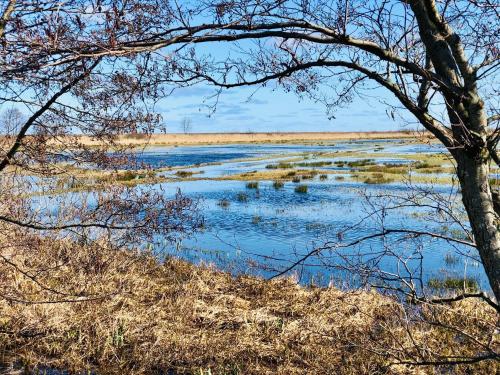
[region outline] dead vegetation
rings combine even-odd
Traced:
[[[245,133],[199,133],[181,134],[179,133],[142,135],[136,134],[132,134],[120,136],[116,141],[119,144],[124,144],[136,146],[151,145],[163,145],[167,146],[184,145],[217,144],[237,144],[270,142],[273,143],[287,143],[300,142],[305,143],[344,140],[375,139],[410,139],[421,138],[432,139],[429,135],[422,135],[421,133],[400,131],[372,132],[307,132]],[[81,136],[77,139],[82,143],[89,146],[99,145],[99,141],[88,137]]]
[[[110,249],[103,241],[77,245],[68,241],[21,235],[23,239],[16,248],[3,248],[0,268],[2,297],[0,301],[0,351],[3,360],[31,370],[42,367],[64,369],[73,372],[91,370],[98,374],[188,373],[193,374],[400,374],[470,373],[495,374],[500,367],[494,359],[471,364],[436,366],[438,362],[463,361],[490,355],[497,344],[494,334],[498,316],[492,308],[478,301],[462,301],[450,306],[424,305],[408,309],[399,303],[374,291],[343,292],[335,288],[303,288],[290,279],[265,280],[248,276],[234,277],[208,266],[195,266],[172,258],[162,262],[148,254]],[[430,363],[434,366],[413,366],[417,362]]]

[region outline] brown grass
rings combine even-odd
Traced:
[[[422,139],[422,133],[394,131],[386,131],[384,132],[280,132],[258,133],[203,133],[181,134],[172,133],[170,134],[155,134],[150,137],[133,135],[126,135],[120,136],[117,143],[124,145],[133,145],[138,146],[147,144],[172,146],[177,145],[214,144],[243,143],[261,143],[314,142],[344,140],[375,139],[399,139],[403,138],[416,139]],[[78,137],[79,141],[86,145],[98,145],[99,143],[86,136]]]
[[[99,374],[156,374],[165,373],[220,374],[433,374],[438,372],[437,368],[394,364],[405,361],[439,359],[441,355],[474,355],[484,350],[476,342],[451,330],[423,323],[403,309],[402,305],[373,291],[343,292],[335,288],[303,288],[289,278],[270,281],[248,276],[235,277],[207,266],[196,266],[174,259],[161,263],[151,256],[128,251],[117,251],[98,244],[76,246],[68,241],[55,241],[27,238],[32,247],[5,254],[0,266],[0,281],[4,298],[0,299],[0,351],[5,359],[17,360],[32,369],[42,365],[72,371],[93,370]],[[485,304],[469,301],[456,304],[450,308],[424,306],[421,315],[465,331],[481,343],[488,342],[496,324],[497,314]],[[448,373],[461,374],[470,373],[493,374],[500,369],[497,361],[440,369]],[[108,295],[110,297],[83,302],[26,304],[12,301],[27,299],[53,303],[58,299],[79,299],[75,295]],[[29,269],[29,275],[37,273],[37,283],[19,273],[14,264]]]

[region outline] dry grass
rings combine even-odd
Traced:
[[[400,139],[404,138],[415,139],[422,139],[422,133],[395,131],[387,131],[385,132],[280,132],[258,133],[203,133],[181,134],[172,133],[170,134],[155,134],[150,137],[146,136],[126,135],[119,137],[116,144],[140,146],[145,144],[154,145],[163,145],[167,146],[205,144],[251,143],[260,143],[267,142],[274,143],[330,141],[343,140],[376,139]],[[77,139],[82,143],[89,146],[98,145],[99,143],[91,138],[82,136]]]
[[[440,359],[439,355],[477,355],[484,348],[454,331],[422,323],[396,302],[375,292],[365,291],[346,293],[334,288],[303,288],[290,279],[267,281],[254,277],[244,276],[236,278],[207,266],[196,266],[174,259],[161,263],[151,256],[127,251],[116,251],[97,244],[76,246],[68,242],[26,238],[32,246],[23,251],[22,244],[0,262],[0,279],[3,295],[12,300],[0,299],[0,351],[5,359],[15,359],[32,368],[43,365],[72,371],[93,370],[99,374],[151,374],[168,373],[218,374],[433,374],[442,371],[457,374],[494,374],[500,367],[493,361],[442,369],[394,364],[403,361]],[[424,307],[418,316],[425,316],[465,331],[481,343],[488,342],[497,320],[496,313],[485,304],[468,301],[456,304],[451,308]],[[79,298],[73,295],[103,295],[111,293],[110,297],[84,302],[24,304],[12,302],[13,299],[34,299],[40,302]],[[36,272],[38,284],[19,273],[12,264],[29,269],[29,276]],[[56,289],[58,294],[48,292],[46,288]]]

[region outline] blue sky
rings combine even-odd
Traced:
[[[215,114],[206,105],[214,103],[214,99],[209,97],[215,92],[214,88],[204,85],[178,89],[170,96],[160,101],[156,108],[162,115],[168,132],[182,132],[182,121],[186,118],[190,119],[192,124],[192,132],[248,132],[305,131],[358,131],[399,130],[407,123],[401,118],[397,117],[393,120],[386,112],[387,108],[380,100],[394,102],[390,96],[382,89],[374,90],[371,94],[372,98],[357,98],[344,108],[339,108],[334,112],[335,119],[328,119],[325,106],[320,103],[315,103],[308,99],[300,99],[293,93],[287,93],[280,89],[273,90],[269,87],[254,88],[241,88],[225,90],[219,98]]]

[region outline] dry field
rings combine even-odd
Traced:
[[[494,360],[451,366],[414,366],[412,362],[466,361],[468,356],[491,354],[486,347],[499,349],[494,333],[498,317],[494,309],[479,301],[461,301],[449,306],[426,305],[407,310],[397,301],[372,291],[343,292],[335,288],[304,288],[291,279],[266,280],[248,276],[235,277],[207,266],[196,266],[177,260],[158,261],[149,255],[111,249],[98,243],[84,245],[19,234],[16,250],[3,254],[0,268],[2,297],[0,301],[0,373],[2,362],[17,363],[18,368],[60,368],[72,373],[115,374],[260,374],[495,374],[500,370],[499,362]]]
[[[184,145],[219,144],[250,143],[268,143],[315,142],[345,140],[374,139],[398,139],[402,138],[413,139],[421,139],[422,133],[410,132],[393,131],[391,132],[310,132],[256,133],[219,133],[165,134],[155,134],[150,137],[138,134],[134,135],[126,135],[119,137],[117,144],[127,144],[139,146],[147,144],[154,145],[163,145],[167,146]],[[79,137],[80,142],[90,146],[99,144],[88,137]]]

